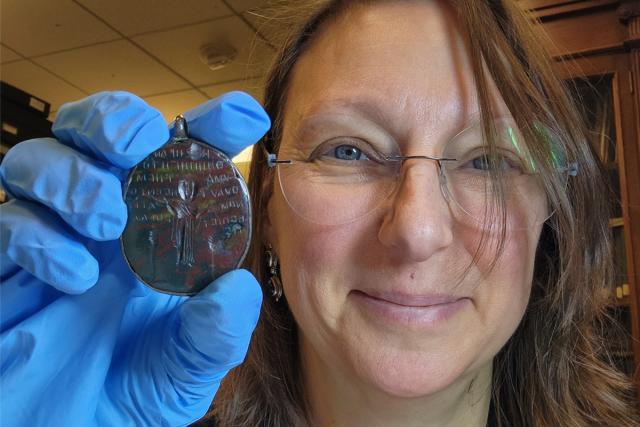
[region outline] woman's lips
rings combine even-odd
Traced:
[[[463,298],[458,296],[439,294],[408,294],[393,292],[368,290],[366,291],[353,291],[362,293],[372,298],[400,305],[414,307],[423,307],[451,303]]]
[[[445,295],[411,295],[386,292],[353,290],[350,294],[354,299],[368,314],[373,315],[374,319],[383,321],[387,323],[425,327],[433,327],[438,326],[452,317],[466,305],[469,299],[465,297]]]

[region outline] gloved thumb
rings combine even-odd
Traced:
[[[166,350],[177,353],[171,359],[178,363],[169,374],[184,385],[201,385],[219,383],[229,370],[240,364],[244,360],[253,331],[258,321],[262,299],[262,290],[253,275],[245,270],[234,270],[220,277],[197,295],[186,300],[180,307],[173,333],[174,343]]]

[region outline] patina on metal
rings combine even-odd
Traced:
[[[147,157],[131,171],[124,189],[124,197],[128,210],[128,221],[121,239],[123,252],[132,271],[144,283],[161,292],[180,295],[194,295],[218,277],[240,266],[247,253],[251,237],[251,206],[246,183],[230,159],[222,152],[206,144],[189,137],[186,122],[182,116],[177,116],[173,136],[164,146]]]

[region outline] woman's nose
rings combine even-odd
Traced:
[[[435,253],[451,244],[453,237],[453,219],[447,202],[443,196],[440,185],[438,165],[434,162],[421,160],[409,160],[404,163],[396,191],[390,199],[388,208],[379,231],[378,237],[381,243],[392,250],[393,254],[407,261],[419,262],[427,259]]]

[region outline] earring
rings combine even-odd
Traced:
[[[271,289],[271,295],[277,303],[281,299],[283,292],[283,288],[279,274],[279,263],[278,259],[273,250],[272,246],[268,244],[266,249],[266,253],[270,277],[268,281],[269,285]]]

